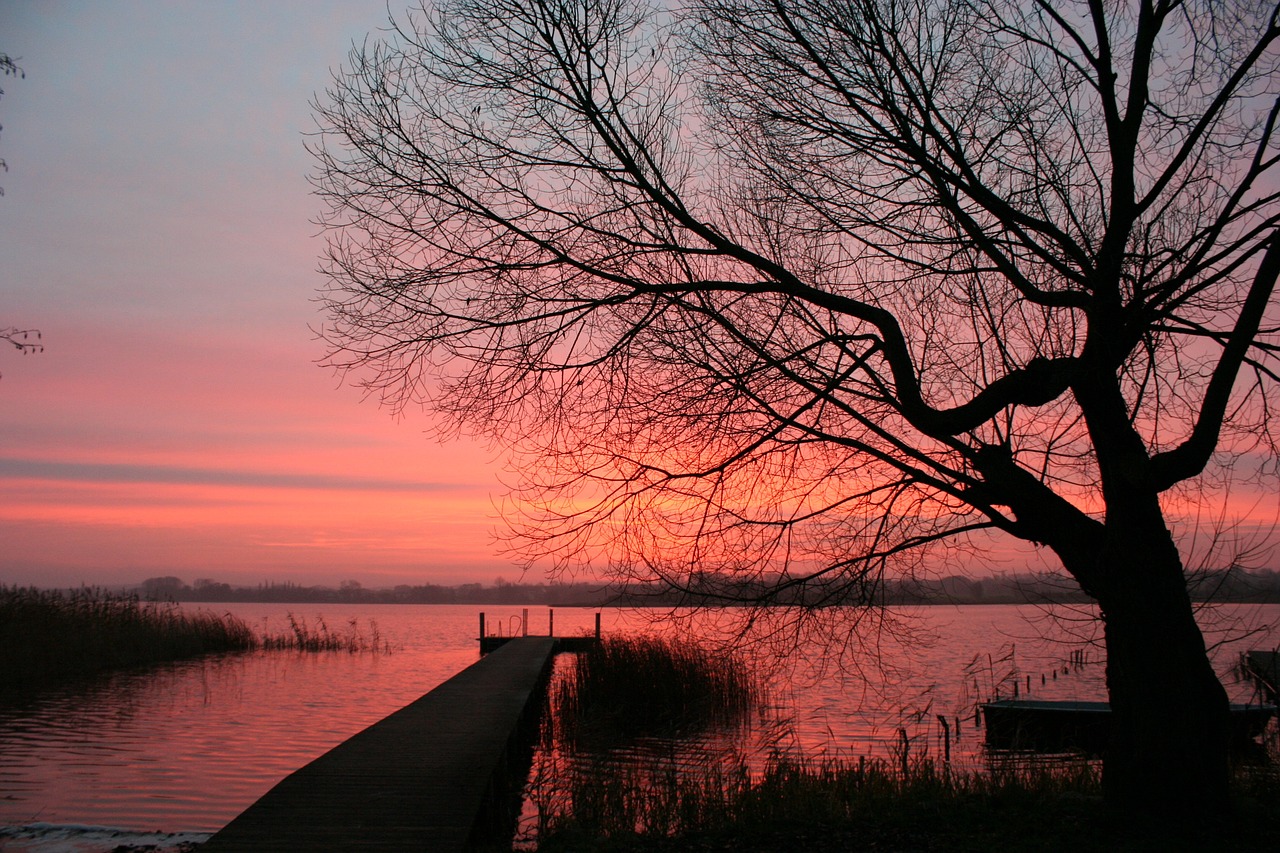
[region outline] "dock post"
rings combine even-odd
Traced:
[[[549,607],[549,632],[548,636],[553,637],[555,636],[554,631],[554,610]]]
[[[527,637],[528,635],[528,608],[523,608],[522,615],[522,636]]]
[[[479,625],[480,637],[482,641],[485,636],[485,613],[480,611],[479,618]]]
[[[598,642],[600,640],[601,630],[601,615],[598,611],[595,615],[595,638]]]

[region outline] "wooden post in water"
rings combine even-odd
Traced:
[[[522,636],[527,637],[528,635],[528,609],[527,607],[522,610]]]
[[[554,631],[554,610],[549,607],[549,632],[548,636],[553,637],[555,636]]]
[[[479,634],[482,641],[485,636],[485,613],[480,611],[479,618]]]
[[[598,642],[600,640],[601,630],[601,615],[598,611],[595,615],[595,638]]]

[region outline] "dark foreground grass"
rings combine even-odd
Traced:
[[[1233,812],[1228,815],[1171,817],[1151,823],[1107,811],[1102,802],[1100,771],[1096,762],[1010,764],[989,769],[960,770],[924,755],[908,760],[854,759],[814,761],[779,751],[754,772],[740,756],[698,764],[625,747],[631,738],[658,733],[683,714],[692,713],[696,729],[739,721],[764,695],[738,658],[712,653],[693,644],[638,638],[612,638],[581,659],[552,692],[551,728],[544,730],[544,785],[538,805],[538,853],[675,853],[679,851],[737,851],[741,853],[859,851],[1198,851],[1274,849],[1280,834],[1280,752],[1273,736],[1267,759],[1240,766],[1236,774]],[[626,760],[613,761],[610,754],[621,746]]]
[[[313,627],[290,617],[291,631],[279,634],[260,636],[239,617],[202,611],[187,612],[173,604],[143,601],[134,595],[121,595],[90,587],[66,592],[0,586],[0,689],[16,694],[63,680],[88,677],[106,671],[186,659],[208,654],[246,652],[261,648],[312,651],[345,651],[384,650],[375,625],[371,637],[365,636],[351,623],[345,632],[330,631],[321,619]]]
[[[1097,770],[1085,763],[1061,768],[1002,772],[958,772],[928,761],[914,762],[905,778],[895,764],[878,760],[809,762],[778,758],[755,779],[743,767],[736,773],[644,774],[645,790],[632,787],[628,772],[575,781],[573,812],[553,818],[540,835],[538,853],[674,853],[678,851],[739,851],[743,853],[857,851],[1145,851],[1199,851],[1273,849],[1280,830],[1280,784],[1239,779],[1233,813],[1214,817],[1192,816],[1145,822],[1104,809]]]

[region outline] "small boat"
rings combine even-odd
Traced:
[[[1083,701],[998,700],[982,704],[987,744],[990,748],[1056,752],[1081,750],[1092,753],[1102,753],[1108,745],[1111,709],[1108,702]],[[1275,705],[1255,704],[1231,704],[1230,709],[1231,738],[1234,745],[1246,745],[1259,736],[1276,712]]]

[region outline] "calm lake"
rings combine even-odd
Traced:
[[[384,654],[267,652],[205,660],[110,676],[87,686],[50,691],[20,706],[0,705],[0,827],[104,826],[140,830],[211,832],[221,827],[288,773],[414,699],[478,659],[478,613],[486,611],[490,628],[518,634],[521,607],[501,606],[236,604],[183,606],[231,613],[274,632],[286,628],[289,614],[344,630],[352,621],[363,635],[376,631],[392,650]],[[937,606],[894,611],[911,632],[879,631],[865,639],[805,654],[784,634],[751,651],[755,665],[768,674],[787,745],[811,754],[890,755],[906,736],[912,750],[942,755],[941,715],[950,722],[953,761],[982,763],[982,732],[974,726],[974,706],[997,692],[1010,697],[1014,683],[1034,698],[1105,699],[1101,649],[1088,643],[1091,627],[1079,612],[1024,606]],[[1201,620],[1233,702],[1254,699],[1252,687],[1235,673],[1240,652],[1280,644],[1280,605],[1224,605],[1203,611]],[[603,632],[676,629],[650,623],[652,612],[602,610]],[[594,626],[595,610],[555,609],[555,634],[586,633]],[[549,618],[547,608],[530,608],[529,633],[546,634]],[[9,850],[42,848],[11,841]]]

